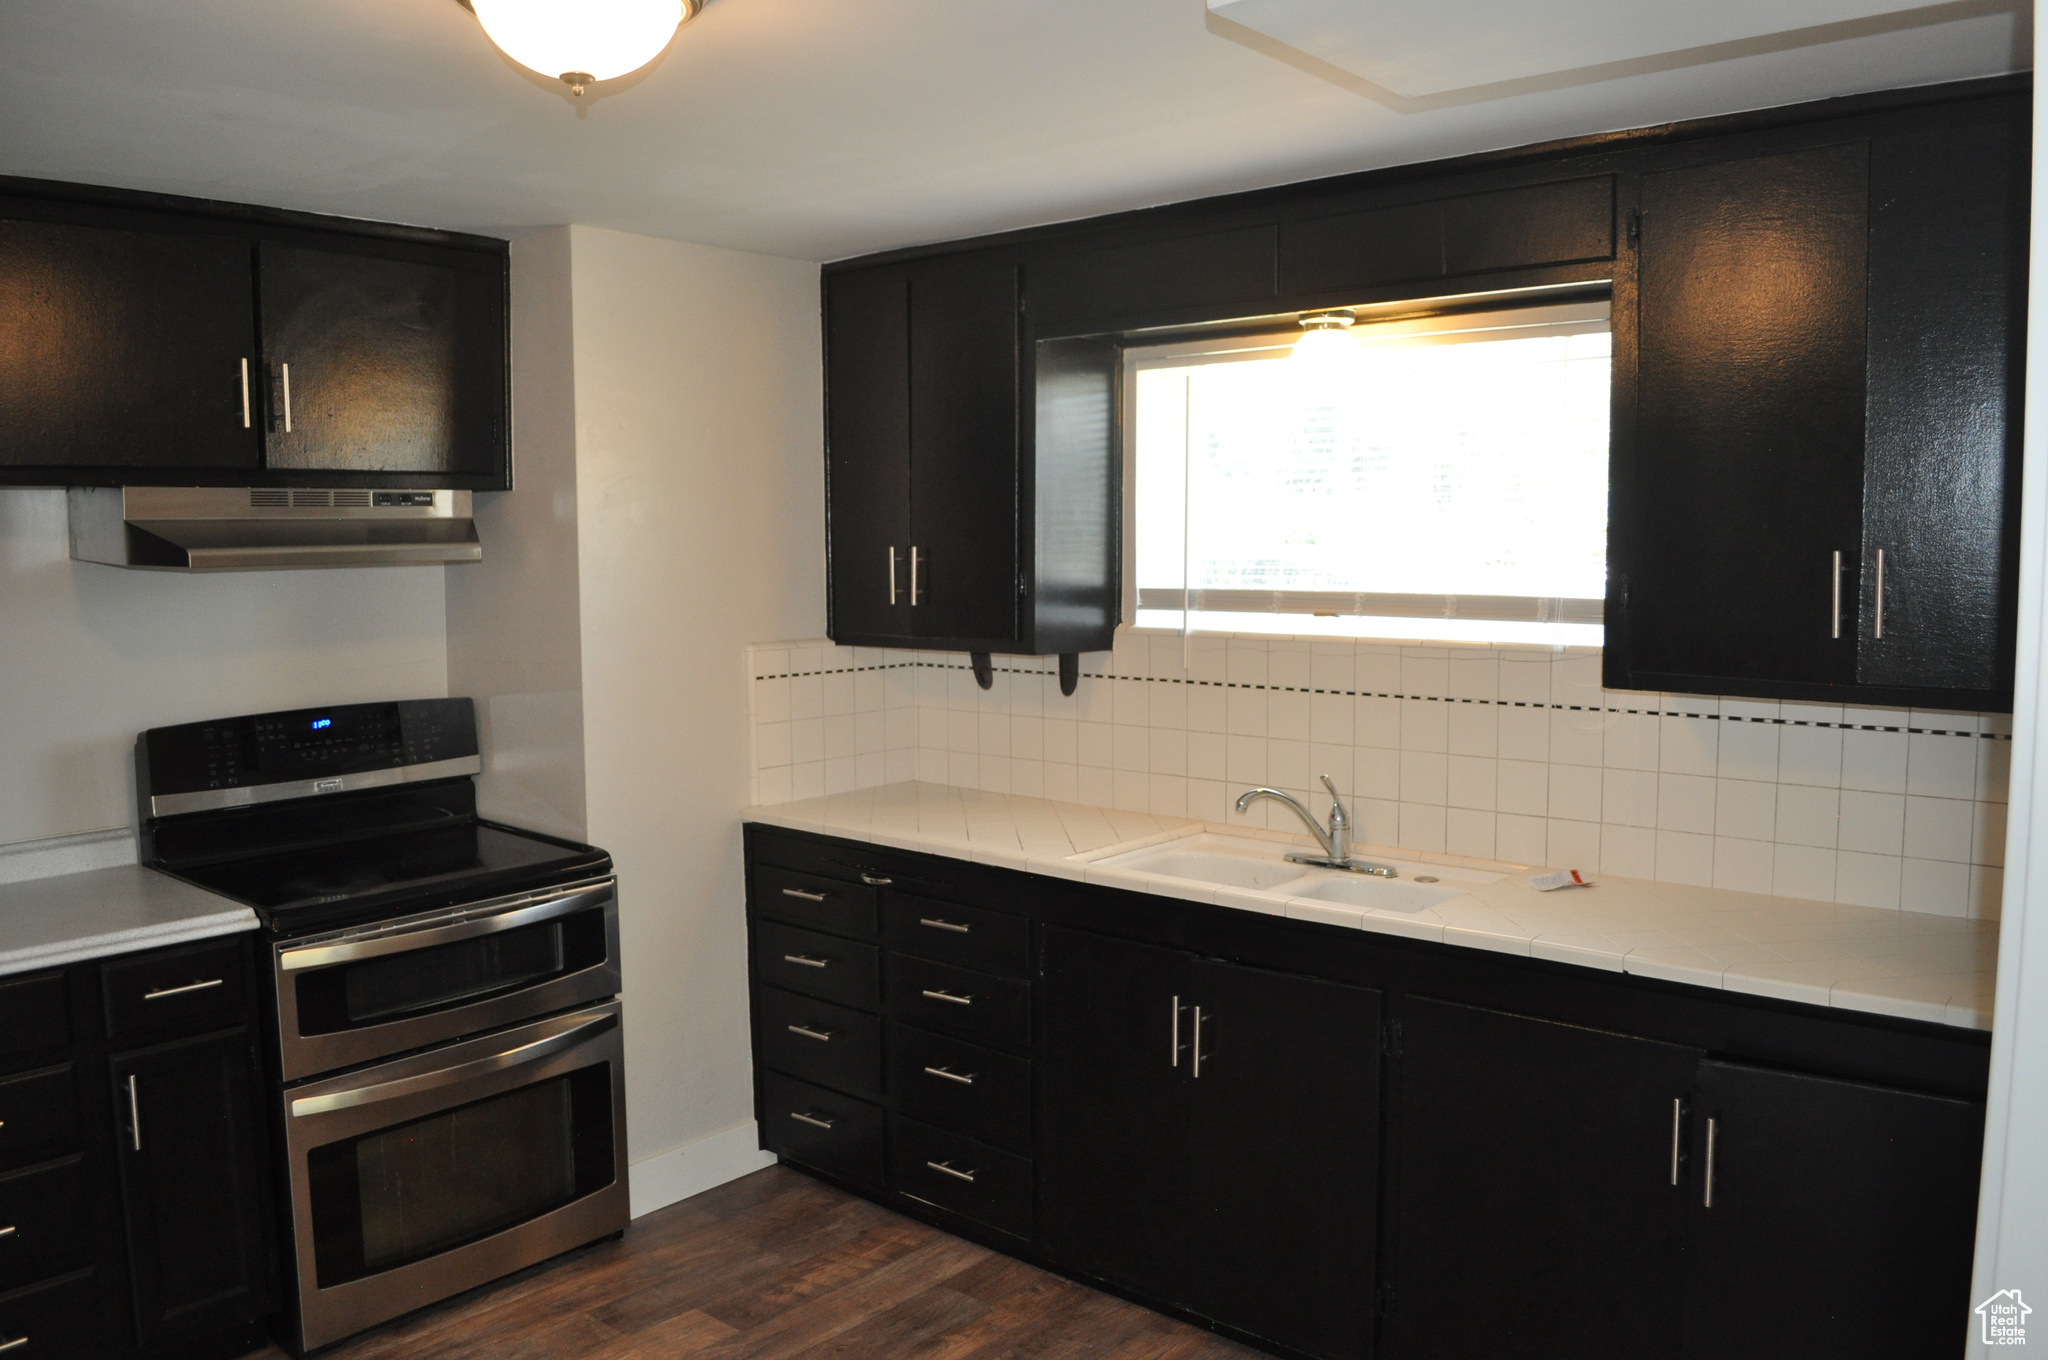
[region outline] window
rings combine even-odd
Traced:
[[[1421,316],[1360,323],[1295,349],[1302,328],[1127,349],[1126,389],[1138,625],[1174,628],[1202,630],[1598,645],[1604,593],[1610,364],[1609,305],[1601,301]]]

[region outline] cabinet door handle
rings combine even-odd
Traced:
[[[131,1145],[134,1152],[141,1152],[142,1144],[140,1133],[138,1079],[136,1074],[131,1073],[126,1080],[126,1084],[130,1117]]]
[[[1832,638],[1839,639],[1841,635],[1841,599],[1842,553],[1836,550],[1833,555],[1832,590]]]
[[[821,969],[828,967],[830,960],[820,959],[798,954],[785,954],[783,957],[786,962],[803,966]]]
[[[1193,1009],[1192,1053],[1192,1077],[1199,1079],[1203,1055],[1202,1042],[1203,1010],[1197,1004]]]
[[[1671,1152],[1670,1159],[1670,1185],[1675,1186],[1679,1185],[1680,1167],[1680,1139],[1681,1131],[1682,1099],[1676,1098],[1672,1101]]]
[[[831,1032],[816,1030],[802,1025],[790,1024],[785,1027],[791,1033],[821,1042],[829,1042],[833,1036]]]
[[[895,550],[893,544],[887,547],[888,562],[887,566],[888,600],[889,605],[893,607],[897,602],[896,561]]]
[[[959,1074],[943,1067],[926,1066],[922,1069],[926,1074],[949,1081],[970,1086],[975,1083],[975,1074]]]
[[[790,1117],[794,1120],[828,1131],[834,1127],[836,1121],[828,1118],[821,1118],[813,1114],[800,1112],[791,1112]]]
[[[215,978],[172,987],[157,989],[144,993],[143,1000],[148,1001],[204,990],[223,985],[224,979]]]
[[[1884,549],[1876,549],[1875,560],[1875,582],[1874,586],[1875,602],[1873,635],[1875,639],[1882,639],[1884,635]]]
[[[917,546],[912,545],[910,551],[910,579],[909,586],[910,603],[913,608],[918,605],[920,592],[919,585],[920,550]]]
[[[0,1226],[0,1240],[15,1235],[18,1230],[16,1226],[12,1225]]]
[[[958,933],[970,933],[971,929],[970,925],[952,922],[938,918],[920,918],[919,924],[929,928]]]
[[[292,408],[289,363],[281,363],[283,416],[284,420],[284,432],[288,434],[293,432]]]
[[[962,1006],[970,1006],[974,1003],[972,996],[957,995],[941,989],[925,989],[921,992],[924,997]]]
[[[894,882],[891,878],[871,873],[867,871],[861,871],[858,876],[865,885],[878,887],[889,886]]]
[[[948,1163],[928,1160],[926,1164],[928,1168],[959,1180],[970,1183],[974,1182],[978,1173],[978,1169],[960,1170],[954,1168]]]
[[[1717,1120],[1710,1117],[1707,1122],[1706,1157],[1704,1184],[1703,1207],[1709,1209],[1713,1206],[1716,1164]]]
[[[1179,1037],[1179,1019],[1181,1007],[1178,996],[1174,995],[1171,999],[1170,1038],[1170,1066],[1177,1068],[1180,1048]]]
[[[28,1345],[30,1338],[24,1335],[0,1343],[0,1353],[6,1353]]]
[[[800,889],[785,887],[780,891],[783,896],[799,899],[816,903],[822,903],[828,899],[829,894],[812,892]]]
[[[246,356],[240,360],[241,420],[242,428],[247,429],[251,427],[251,415],[249,381],[249,362]]]

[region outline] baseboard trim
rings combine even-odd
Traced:
[[[634,1219],[776,1163],[778,1157],[759,1148],[758,1125],[751,1120],[735,1127],[630,1165],[630,1214]]]

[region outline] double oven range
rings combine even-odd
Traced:
[[[483,821],[477,814],[478,740],[471,701],[455,698],[275,713],[153,729],[138,738],[137,769],[143,861],[252,907],[260,917],[277,1150],[284,1160],[292,1304],[284,1340],[301,1353],[622,1229],[628,1217],[616,880],[604,851]]]

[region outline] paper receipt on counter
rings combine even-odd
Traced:
[[[1590,886],[1590,880],[1575,869],[1565,869],[1548,873],[1528,876],[1527,882],[1537,890],[1547,892],[1562,888],[1581,886]]]

